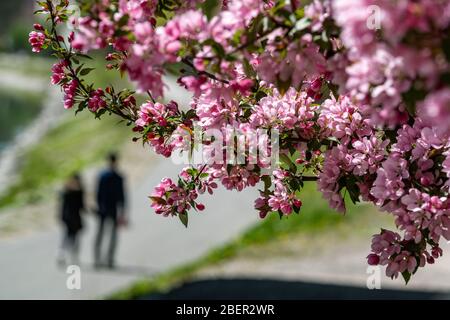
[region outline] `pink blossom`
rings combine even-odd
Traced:
[[[32,51],[36,53],[40,53],[43,48],[46,41],[46,36],[41,32],[32,31],[29,35],[29,42],[32,47]]]
[[[250,118],[250,122],[253,127],[272,128],[276,128],[282,130],[291,130],[297,127],[300,131],[300,134],[304,136],[310,136],[314,118],[317,107],[312,105],[312,100],[306,97],[306,94],[298,94],[294,88],[290,88],[284,95],[280,95],[276,90],[273,95],[262,98],[257,106],[255,107],[254,112]]]
[[[369,120],[363,117],[363,116],[359,111],[356,105],[352,103],[349,97],[345,96],[341,96],[337,101],[335,98],[325,100],[321,107],[320,115],[318,121],[321,127],[326,130],[324,134],[333,136],[339,139],[345,138],[347,142],[349,137],[355,134],[361,137],[369,134],[372,132]]]
[[[448,134],[450,134],[450,89],[445,88],[438,91],[429,94],[423,102],[419,105],[418,110],[420,117],[424,120],[426,124],[435,126],[442,129]]]
[[[56,85],[60,83],[66,76],[65,71],[66,66],[67,68],[67,62],[63,60],[53,65],[52,70],[51,83],[54,85]]]
[[[300,41],[287,44],[287,54],[285,55],[277,50],[278,44],[277,42],[280,37],[280,30],[275,30],[273,34],[269,39],[269,43],[265,52],[260,55],[259,59],[259,63],[256,68],[261,79],[270,83],[275,83],[278,79],[283,82],[288,82],[294,87],[299,88],[303,83],[303,81],[319,77],[327,71],[327,64],[317,45],[311,42],[309,38],[305,36]]]
[[[79,85],[77,80],[71,80],[71,81],[63,86],[64,96],[64,108],[67,109],[71,109],[73,106],[75,102],[75,98],[77,90]]]
[[[98,89],[91,92],[88,104],[89,109],[93,112],[97,112],[98,110],[106,107],[106,102],[104,99],[104,93],[102,89]]]

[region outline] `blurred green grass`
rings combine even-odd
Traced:
[[[41,94],[34,92],[21,91],[7,90],[0,87],[0,151],[12,139],[13,139],[19,130],[29,124],[37,115],[40,111],[43,99]]]
[[[309,241],[314,241],[331,233],[336,234],[343,239],[350,234],[360,233],[365,235],[372,230],[377,230],[380,223],[386,223],[386,217],[381,216],[373,207],[368,204],[353,205],[349,203],[345,215],[334,212],[316,189],[316,183],[308,183],[300,194],[304,204],[300,214],[281,219],[277,214],[271,214],[265,219],[257,223],[233,240],[226,244],[211,251],[199,259],[155,276],[154,278],[144,279],[107,297],[107,299],[137,299],[155,293],[164,293],[172,288],[190,280],[202,269],[223,263],[241,256],[246,256],[250,250],[257,250],[262,257],[269,253],[269,246],[274,247],[282,253],[282,246],[286,245],[285,240],[294,241],[296,237],[300,236],[308,241],[302,241],[303,245]],[[299,252],[307,249],[299,247]]]
[[[41,77],[46,81],[50,82],[50,71],[53,61],[53,60],[48,58],[36,55],[32,56],[16,54],[12,54],[0,53],[0,71],[19,73],[23,75]],[[23,85],[23,91],[27,89],[25,84],[21,84]]]

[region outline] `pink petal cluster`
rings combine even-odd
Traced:
[[[337,101],[335,98],[325,100],[321,107],[320,115],[317,121],[320,126],[324,131],[324,137],[332,136],[338,139],[342,139],[345,145],[353,135],[360,137],[371,134],[372,130],[369,120],[364,116],[362,114],[358,108],[351,100],[348,96],[340,96]]]
[[[344,96],[339,98],[339,100],[331,99],[326,100],[321,107],[321,111],[318,121],[322,128],[322,132],[326,137],[331,136],[339,140],[339,144],[326,151],[322,171],[319,175],[318,186],[324,197],[328,200],[331,207],[339,211],[345,212],[345,204],[341,193],[347,182],[347,178],[355,177],[358,182],[357,184],[360,189],[362,197],[366,199],[370,197],[369,190],[371,177],[376,173],[380,165],[386,158],[389,140],[380,139],[376,134],[376,132],[367,119],[362,116],[354,105],[350,102],[349,98]]]
[[[198,196],[197,191],[192,191],[188,192],[174,183],[168,178],[164,178],[161,182],[155,189],[151,197],[153,202],[152,205],[156,213],[165,216],[173,215],[183,213],[191,208],[191,202],[195,200]]]
[[[291,175],[288,171],[280,170],[275,170],[273,173],[274,178],[272,182],[274,185],[274,190],[267,194],[261,193],[261,196],[255,200],[255,207],[259,212],[260,217],[263,218],[270,212],[279,212],[280,215],[290,215],[294,212],[298,213],[302,206],[302,202],[297,197],[295,190],[291,190],[288,186],[288,180]]]
[[[67,109],[71,109],[73,106],[75,102],[76,93],[79,86],[79,84],[77,80],[72,80],[66,84],[63,85],[64,97],[64,108]]]
[[[441,237],[450,240],[450,199],[448,195],[448,182],[441,177],[448,175],[448,163],[446,156],[450,147],[449,135],[434,127],[428,127],[422,122],[418,120],[413,126],[404,125],[400,131],[397,143],[392,146],[391,153],[378,170],[371,192],[375,202],[384,210],[393,214],[398,228],[403,231],[403,238],[400,244],[403,250],[395,253],[390,251],[383,254],[377,248],[373,249],[374,254],[381,255],[380,264],[388,264],[387,273],[391,277],[407,270],[411,273],[413,257],[419,266],[424,266],[426,262],[431,263],[442,254],[441,250],[438,246]],[[427,252],[427,247],[431,245],[431,254]],[[416,246],[408,246],[407,243],[415,243]],[[406,267],[410,263],[410,268]]]
[[[91,92],[90,97],[88,102],[88,106],[89,110],[93,112],[97,112],[98,110],[106,107],[106,101],[104,100],[104,96],[105,96],[104,92],[102,89],[98,89]]]
[[[179,180],[177,184],[173,182],[170,178],[164,178],[151,195],[152,205],[156,213],[165,216],[171,216],[179,214],[186,214],[189,209],[193,208],[198,211],[202,211],[206,208],[203,204],[196,202],[198,196],[206,191],[210,194],[213,194],[213,190],[217,188],[217,185],[214,181],[214,177],[208,173],[201,170],[193,175],[190,168],[184,168],[179,175]],[[202,173],[206,176],[207,177],[202,177]]]
[[[36,53],[42,52],[41,51],[46,41],[46,37],[42,32],[32,31],[29,35],[29,42],[32,47],[32,51]]]
[[[286,40],[280,30],[275,30],[269,38],[269,42],[265,52],[261,54],[258,58],[256,69],[261,79],[269,83],[286,82],[290,81],[291,85],[297,88],[301,86],[303,81],[313,79],[319,77],[327,72],[327,63],[324,56],[320,53],[319,48],[316,44],[312,42],[312,35],[304,35],[299,41],[295,42],[278,43]],[[285,54],[278,48],[286,46],[287,53]]]
[[[434,92],[428,95],[424,101],[418,106],[418,113],[420,117],[427,125],[431,126],[435,126],[443,128],[447,134],[450,134],[450,126],[447,125],[450,123],[450,89],[447,87]]]
[[[260,178],[259,175],[253,172],[254,166],[250,165],[246,166],[233,166],[229,172],[224,168],[215,174],[220,176],[221,182],[227,190],[234,190],[241,191],[247,187],[254,187],[258,183]]]
[[[135,131],[144,131],[144,128],[149,127],[153,129],[157,126],[162,127],[169,131],[167,137],[175,133],[180,139],[176,139],[173,137],[169,140],[164,135],[160,135],[159,131],[150,130],[147,134],[146,139],[158,154],[160,154],[166,157],[170,157],[175,147],[180,147],[180,145],[183,141],[184,135],[176,133],[174,129],[167,127],[168,123],[167,118],[178,115],[179,111],[177,103],[172,101],[167,104],[149,102],[145,103],[140,107],[140,111],[138,113],[139,118],[135,122],[136,126]]]
[[[250,116],[250,124],[255,128],[275,128],[284,131],[295,129],[300,130],[303,137],[310,137],[312,133],[314,122],[314,118],[318,107],[312,104],[312,99],[307,97],[306,93],[299,93],[292,87],[282,96],[276,89],[272,95],[262,98],[254,109],[254,113]]]
[[[65,68],[67,67],[67,62],[63,60],[57,63],[52,66],[52,71],[51,82],[53,85],[57,85],[60,84],[61,81],[66,78],[66,72]]]
[[[410,241],[405,240],[397,233],[384,229],[378,234],[373,236],[372,244],[371,248],[373,253],[368,255],[368,262],[372,265],[386,265],[386,276],[393,278],[397,278],[400,273],[409,272],[407,273],[413,274],[420,267],[424,267],[426,263],[433,264],[438,257],[442,256],[442,250],[438,244],[433,245],[429,250],[424,247],[419,248],[417,252],[413,252],[407,247],[411,247]]]
[[[268,200],[268,204],[272,210],[272,211],[276,211],[280,210],[284,215],[289,215],[293,212],[294,208],[299,209],[303,203],[297,198],[296,193],[289,190],[283,180],[289,176],[289,173],[278,170],[273,173],[275,179],[273,182],[275,186],[274,192],[270,196]]]
[[[341,92],[352,95],[363,105],[367,105],[367,110],[372,116],[373,122],[393,127],[406,122],[409,112],[405,99],[418,87],[424,87],[431,93],[439,88],[439,75],[448,72],[449,64],[442,57],[442,49],[445,45],[444,40],[436,32],[448,30],[450,23],[450,2],[445,0],[440,1],[420,0],[416,1],[402,0],[395,3],[382,0],[338,0],[332,2],[333,8],[333,16],[337,24],[343,29],[340,38],[347,51],[341,61],[346,60],[345,75],[336,78],[341,86]],[[409,40],[413,34],[424,34],[423,38],[413,41]]]
[[[132,44],[129,50],[129,56],[124,63],[131,80],[136,82],[139,90],[142,92],[150,91],[155,97],[163,96],[163,92],[162,75],[163,75],[162,64],[166,61],[164,55],[160,53],[158,49],[159,45],[153,26],[150,22],[140,22],[135,25],[133,30],[137,40],[136,43]]]

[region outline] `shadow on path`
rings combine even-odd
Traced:
[[[366,288],[353,286],[321,284],[317,283],[274,280],[244,279],[216,279],[212,280],[202,280],[186,283],[165,294],[153,294],[143,297],[142,299],[158,300],[161,299],[212,299],[226,299],[233,300],[250,299],[267,300],[271,299],[290,300],[325,299],[359,299],[363,300],[368,299],[419,299],[423,300],[446,299],[450,299],[450,293],[442,292],[413,291],[388,289],[374,290],[370,290]]]

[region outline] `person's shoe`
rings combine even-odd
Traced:
[[[109,270],[110,269],[113,270],[114,268],[115,270],[116,266],[114,262],[109,262],[107,266]]]

